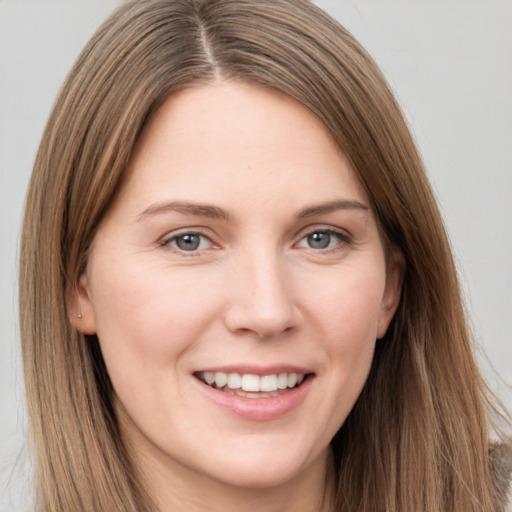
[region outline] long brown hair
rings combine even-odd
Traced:
[[[489,436],[496,403],[481,378],[474,359],[454,264],[443,224],[421,162],[396,101],[374,61],[344,28],[307,0],[132,0],[122,5],[97,31],[78,59],[59,94],[42,139],[28,193],[21,248],[20,277],[20,316],[26,390],[36,465],[37,507],[43,511],[148,511],[154,508],[120,438],[111,400],[112,390],[96,337],[81,335],[69,325],[68,301],[87,262],[88,250],[97,228],[118,189],[133,148],[147,119],[169,95],[184,88],[221,79],[239,80],[281,91],[308,107],[325,123],[365,186],[386,242],[402,251],[406,263],[401,303],[386,337],[378,342],[370,376],[351,414],[332,441],[337,475],[337,495],[333,511],[495,511],[497,506],[489,452]]]

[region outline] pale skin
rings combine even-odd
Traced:
[[[332,490],[329,443],[350,412],[368,376],[376,341],[384,335],[399,303],[402,259],[395,250],[386,257],[371,206],[357,176],[321,122],[307,109],[279,93],[236,82],[221,82],[187,89],[169,98],[150,120],[136,146],[120,193],[98,229],[71,311],[72,322],[82,333],[97,334],[115,393],[115,405],[123,438],[161,511],[308,512],[319,510]],[[256,368],[263,376],[289,364],[307,373],[299,399],[276,416],[246,417],[211,400],[210,387],[197,377],[207,370]]]

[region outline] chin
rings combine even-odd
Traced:
[[[324,468],[327,460],[328,447],[314,456],[294,446],[286,447],[282,445],[279,451],[271,448],[264,449],[260,448],[256,450],[243,449],[225,452],[232,454],[228,456],[224,455],[217,458],[208,457],[211,462],[207,467],[203,466],[203,471],[212,479],[234,487],[249,489],[257,489],[278,487],[301,478],[302,474],[307,474],[310,470],[320,467]]]

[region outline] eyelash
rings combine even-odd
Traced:
[[[200,239],[199,243],[201,246],[203,240],[207,240],[210,245],[213,246],[213,243],[209,237],[200,232],[194,231],[184,231],[173,235],[162,240],[161,245],[162,246],[183,255],[190,256],[196,256],[202,253],[205,248],[197,248],[188,251],[179,247],[179,246],[173,244],[173,242],[177,244],[177,240],[181,239],[188,236],[191,237],[199,237]]]
[[[183,232],[175,234],[162,240],[160,245],[182,255],[189,256],[197,256],[211,247],[201,248],[202,241],[207,240],[210,247],[215,245],[207,235],[197,231],[183,231]],[[338,243],[331,247],[331,237],[326,248],[303,247],[314,252],[329,253],[338,251],[342,249],[347,245],[352,244],[352,237],[344,231],[334,229],[330,227],[324,228],[315,228],[310,230],[302,235],[299,241],[296,245],[300,246],[300,243],[312,236],[318,234],[327,235],[338,239]],[[187,237],[199,237],[199,246],[190,250],[182,249],[177,244],[177,240]]]
[[[316,234],[325,234],[331,237],[336,237],[339,241],[333,246],[328,246],[324,248],[304,247],[305,249],[309,249],[315,252],[329,253],[334,252],[341,250],[348,245],[350,245],[353,241],[352,237],[346,232],[329,227],[316,227],[303,234],[299,241],[299,244],[305,240],[309,237]],[[330,245],[331,240],[329,240]]]

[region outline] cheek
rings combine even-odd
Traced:
[[[374,291],[362,288],[352,289],[343,287],[333,291],[330,300],[324,301],[321,309],[326,334],[323,341],[324,353],[329,356],[331,365],[336,365],[338,371],[333,373],[335,377],[342,380],[346,391],[360,387],[366,378],[372,359],[376,340],[380,307],[380,296]]]
[[[369,270],[365,272],[340,272],[340,278],[328,280],[325,286],[326,293],[315,292],[310,295],[310,315],[316,319],[316,331],[322,333],[318,342],[318,351],[323,353],[324,362],[322,366],[325,379],[325,399],[322,405],[325,409],[323,413],[330,420],[325,424],[326,437],[333,436],[343,423],[353,407],[366,381],[372,363],[376,340],[382,295],[384,288],[383,274]]]
[[[97,333],[107,367],[112,377],[119,367],[123,370],[129,367],[133,374],[147,371],[157,376],[158,371],[179,364],[179,357],[182,352],[193,347],[202,334],[208,331],[214,317],[218,316],[219,298],[212,292],[205,293],[205,290],[215,290],[208,281],[193,279],[185,272],[170,272],[168,268],[151,267],[145,271],[143,265],[98,265],[97,273],[92,275],[93,301],[96,319]]]
[[[378,322],[381,311],[381,304],[385,286],[384,272],[379,271],[380,266],[372,265],[362,268],[346,267],[326,275],[321,279],[316,275],[317,281],[314,286],[308,286],[308,292],[303,294],[307,299],[307,308],[327,332],[329,340],[338,340],[337,346],[341,349],[347,344],[357,348],[358,344],[368,339],[375,341],[377,336]]]

